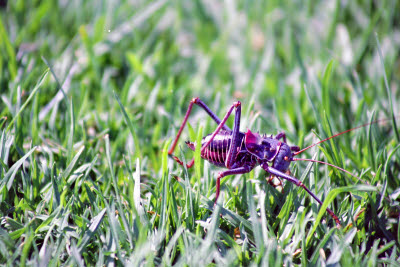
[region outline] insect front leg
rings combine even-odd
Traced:
[[[192,110],[194,104],[198,105],[199,106],[206,111],[209,116],[218,124],[222,123],[221,122],[217,115],[210,110],[206,104],[197,97],[191,100],[184,118],[176,137],[175,137],[174,141],[171,146],[172,147],[168,150],[168,154],[172,156],[174,160],[180,164],[181,165],[183,165],[183,162],[177,157],[172,155],[173,152],[174,151],[180,136],[187,122],[189,116]],[[192,167],[194,163],[194,157],[187,165],[188,168]],[[230,132],[230,128],[224,124],[223,124],[222,128]]]
[[[286,135],[285,132],[282,132],[278,133],[275,137],[275,139],[280,140],[278,139],[283,139],[284,143],[287,143],[286,139]],[[296,152],[300,151],[300,147],[296,146],[290,146],[291,151]]]
[[[283,139],[284,143],[288,142],[286,140],[286,136],[285,132],[281,132],[279,133],[275,136],[275,139],[280,140],[278,139]]]
[[[269,184],[275,188],[279,186],[279,187],[283,188],[281,190],[282,193],[284,193],[283,189],[284,190],[282,181],[280,177],[272,175],[271,175],[266,179]],[[279,184],[275,184],[273,181],[275,177],[279,182]]]
[[[321,200],[312,192],[299,180],[294,177],[293,177],[275,169],[271,167],[269,167],[267,163],[266,163],[261,166],[265,171],[266,171],[272,174],[287,180],[293,183],[297,186],[301,187],[305,190],[321,205],[323,204]],[[339,219],[334,213],[331,209],[327,208],[326,210],[335,221],[337,226],[340,227],[340,221]]]

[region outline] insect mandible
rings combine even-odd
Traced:
[[[222,120],[215,115],[205,103],[197,97],[191,100],[187,111],[177,135],[168,152],[179,164],[183,165],[183,162],[177,157],[172,155],[179,138],[185,126],[194,104],[200,106],[218,125],[214,132],[204,137],[201,143],[201,157],[214,165],[228,169],[217,174],[215,204],[220,194],[220,184],[221,178],[230,175],[249,173],[254,167],[259,166],[271,175],[285,179],[304,189],[322,206],[322,201],[299,180],[284,172],[288,171],[290,163],[297,160],[302,160],[318,162],[337,168],[355,177],[358,177],[347,171],[337,166],[328,163],[315,160],[294,158],[296,155],[316,145],[342,134],[372,124],[370,123],[359,126],[329,137],[301,150],[298,146],[289,146],[286,142],[286,136],[284,132],[278,133],[275,137],[271,136],[260,135],[249,130],[245,133],[239,131],[241,112],[241,102],[237,101],[233,103]],[[235,115],[233,129],[230,129],[225,123],[235,108]],[[331,209],[327,208],[329,215],[334,219],[337,226],[340,227],[340,220]],[[196,143],[192,142],[185,142],[191,150],[195,150]],[[188,169],[194,165],[194,157],[187,165]]]

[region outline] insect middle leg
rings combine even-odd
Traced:
[[[225,167],[229,169],[228,171],[220,172],[217,178],[216,189],[216,195],[215,204],[217,201],[219,196],[220,190],[220,179],[225,176],[233,174],[240,174],[249,172],[253,167],[247,165],[240,167],[236,167],[235,160],[237,156],[240,145],[239,133],[241,112],[241,105],[240,101],[238,101],[233,103],[222,120],[220,122],[218,126],[209,139],[201,148],[201,153],[203,153],[208,146],[210,144],[221,129],[224,128],[226,122],[232,112],[234,107],[236,109],[235,114],[234,125],[232,133],[231,142],[226,158],[225,163]]]
[[[236,167],[237,165],[235,161],[237,156],[240,145],[239,134],[240,123],[241,111],[241,104],[239,100],[238,102],[234,102],[228,111],[225,116],[209,139],[208,142],[203,145],[201,152],[203,152],[212,141],[216,135],[220,130],[223,126],[230,115],[233,109],[236,108],[234,124],[231,140],[231,144],[228,151],[225,162],[225,167],[229,169],[229,170],[219,173],[217,178],[216,187],[216,196],[215,203],[217,202],[220,192],[220,179],[225,176],[235,174],[241,174],[250,172],[253,166],[249,165],[245,165],[240,167]]]
[[[249,165],[245,165],[245,166],[237,168],[224,171],[219,173],[217,177],[216,186],[216,195],[215,202],[216,204],[220,193],[220,179],[224,177],[230,175],[242,174],[250,172],[253,168],[253,166]]]

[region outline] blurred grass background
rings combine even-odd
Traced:
[[[387,1],[180,1],[35,1],[1,1],[0,15],[0,263],[10,265],[143,265],[286,265],[337,265],[352,266],[398,265],[400,253],[400,161],[398,125],[395,121],[400,99],[400,4],[397,0]],[[300,179],[338,215],[343,226],[338,230],[332,219],[306,192],[286,182],[283,188],[274,188],[265,181],[268,174],[258,168],[247,174],[224,178],[219,205],[214,209],[216,167],[199,160],[193,169],[186,170],[167,157],[166,151],[180,126],[190,100],[197,95],[221,118],[233,101],[240,100],[243,106],[241,128],[274,135],[281,131],[286,131],[289,144],[305,147],[335,133],[378,119],[387,120],[338,137],[304,153],[301,157],[323,160],[341,167],[358,176],[360,180],[322,164],[292,163],[291,173]],[[197,139],[214,130],[216,124],[201,110],[195,107],[189,121],[193,128],[186,128],[175,154],[187,160],[194,156],[183,141]]]

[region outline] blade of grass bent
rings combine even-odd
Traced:
[[[106,155],[112,180],[112,183],[114,187],[116,199],[117,209],[121,218],[123,225],[126,229],[130,229],[129,226],[124,210],[122,203],[118,186],[118,181],[116,176],[114,173],[111,157],[110,146],[108,133],[105,138]],[[128,235],[129,241],[132,241],[132,237],[130,232]],[[116,224],[116,220],[114,218],[110,218],[110,222],[115,222]],[[115,242],[117,242],[117,235],[115,238]],[[111,204],[114,205],[114,203]]]
[[[333,69],[334,60],[331,60],[326,67],[323,77],[322,86],[322,100],[324,109],[327,116],[328,117],[330,117],[330,98],[329,91],[330,93],[329,86]]]
[[[19,117],[22,112],[27,106],[31,100],[45,80],[48,74],[49,70],[50,69],[46,69],[46,70],[39,79],[39,80],[32,91],[28,98],[19,110],[18,112],[13,118],[9,124],[6,130],[8,132],[13,124],[14,124],[15,119],[16,119]]]
[[[114,90],[114,96],[118,103],[123,113],[124,118],[125,122],[127,125],[128,126],[133,138],[135,150],[134,153],[134,158],[141,158],[141,153],[140,149],[139,140],[138,138],[133,124],[118,96]]]
[[[85,147],[86,146],[82,146],[78,151],[71,161],[70,162],[70,163],[62,174],[62,177],[65,179],[67,179],[70,175],[73,169],[78,161],[79,158],[83,151],[84,151]]]
[[[375,186],[363,185],[355,185],[353,186],[349,186],[332,189],[326,198],[322,205],[315,221],[312,229],[309,233],[307,239],[307,247],[312,237],[322,218],[325,213],[328,206],[335,198],[338,194],[346,192],[360,191],[365,192],[373,192],[378,190]]]
[[[262,234],[260,222],[258,217],[257,214],[253,198],[252,186],[250,180],[249,182],[248,180],[246,190],[247,188],[248,205],[250,213],[250,216],[252,223],[251,223],[255,239],[256,246],[258,250],[259,251],[263,251],[264,246],[264,242],[262,242]]]
[[[106,208],[104,208],[99,214],[94,217],[92,222],[88,229],[85,232],[82,239],[81,239],[79,245],[78,243],[78,248],[79,254],[81,254],[87,244],[94,235],[95,233],[102,221],[106,212]]]
[[[20,159],[15,163],[13,165],[8,171],[5,175],[0,184],[0,192],[2,191],[5,185],[7,185],[7,190],[10,190],[17,172],[27,158],[35,151],[37,147],[35,146]]]

